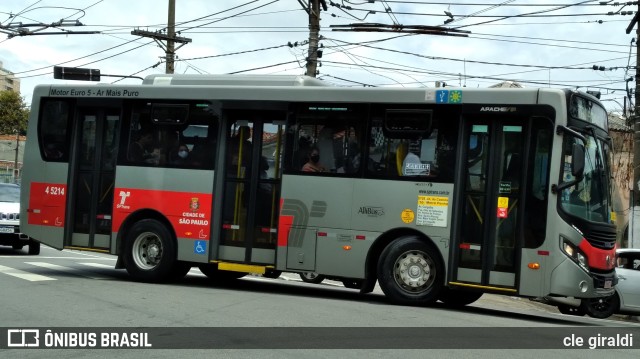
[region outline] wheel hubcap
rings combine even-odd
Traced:
[[[151,232],[143,232],[134,241],[132,251],[133,260],[138,267],[145,270],[150,270],[156,268],[160,262],[162,257],[163,251],[162,243],[159,237],[155,234]]]
[[[408,251],[397,258],[394,267],[394,277],[397,284],[404,290],[408,292],[415,293],[422,292],[430,288],[433,283],[435,275],[435,268],[434,263],[430,257],[425,253],[420,251]]]

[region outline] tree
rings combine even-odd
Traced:
[[[0,134],[15,134],[16,129],[22,134],[26,133],[29,111],[24,100],[19,93],[8,90],[0,91]]]

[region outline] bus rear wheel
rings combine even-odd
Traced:
[[[124,266],[129,274],[136,280],[148,282],[159,282],[169,279],[176,265],[176,250],[172,235],[166,226],[156,220],[146,219],[135,223],[125,237],[125,249],[123,257]]]
[[[444,271],[442,261],[436,248],[413,236],[396,239],[384,249],[378,262],[377,274],[379,283],[387,298],[394,304],[407,305],[429,305],[437,301],[443,286]]]

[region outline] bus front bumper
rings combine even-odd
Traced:
[[[615,291],[614,287],[617,283],[617,278],[613,269],[610,273],[587,273],[573,261],[567,258],[553,270],[551,278],[550,293],[549,297],[558,297],[589,298],[606,297],[612,295]]]

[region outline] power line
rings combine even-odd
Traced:
[[[423,1],[416,1],[384,0],[384,2],[391,3],[411,4],[430,5],[450,5],[455,4],[451,1],[447,2]],[[502,6],[534,7],[538,7],[561,6],[567,5],[569,6],[574,4],[558,4],[554,3],[544,4],[522,4],[507,4]],[[490,6],[497,5],[494,3],[464,3],[456,2],[455,5],[464,6]],[[347,0],[343,0],[343,4],[345,2],[355,5],[359,5],[367,3],[375,3],[381,0],[370,0],[364,1],[360,3],[356,3]],[[576,6],[602,6],[599,4],[582,4]]]
[[[555,69],[578,70],[593,70],[593,67],[579,67],[557,66],[548,66],[540,65],[522,64],[504,63],[498,62],[486,61],[463,59],[435,56],[423,55],[411,52],[399,50],[384,48],[382,47],[356,43],[359,46],[384,51],[408,55],[433,60],[446,60],[450,61],[474,63],[488,65],[494,65],[531,68],[546,69]],[[327,38],[327,39],[351,45],[354,45],[354,43],[350,43],[342,40]],[[615,67],[615,69],[626,68],[626,67]]]
[[[575,84],[557,83],[548,81],[534,80],[517,79],[501,78],[493,76],[475,75],[465,75],[465,79],[489,79],[499,81],[506,81],[513,80],[522,83],[527,83],[546,86],[548,85],[561,86],[571,88],[581,88],[586,87],[604,89],[615,91],[623,91],[623,89],[617,89],[600,86],[593,86],[589,85],[577,86]],[[358,65],[361,67],[369,67],[377,69],[393,71],[405,71],[432,75],[459,76],[458,74],[440,71],[413,70],[393,68],[380,66],[364,65]],[[353,66],[353,64],[335,61],[323,61],[323,63],[339,65]]]

